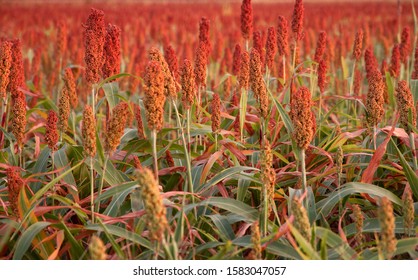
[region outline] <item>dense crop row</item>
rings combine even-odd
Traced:
[[[418,167],[417,158],[418,65],[416,44],[418,24],[412,3],[305,4],[300,0],[287,4],[255,4],[245,0],[241,3],[209,4],[104,5],[94,8],[83,5],[2,5],[0,9],[0,123],[0,259],[417,259],[417,232]]]

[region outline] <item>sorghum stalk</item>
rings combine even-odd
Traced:
[[[211,105],[212,113],[211,118],[212,123],[211,125],[213,134],[214,132],[215,140],[215,150],[217,150],[217,144],[218,136],[220,128],[221,117],[220,114],[221,114],[220,110],[221,102],[218,94],[214,93],[213,98]]]
[[[263,236],[267,235],[267,229],[268,217],[270,214],[273,206],[274,196],[274,191],[276,176],[275,171],[273,167],[273,156],[270,144],[265,137],[262,142],[262,148],[260,161],[261,163],[261,169],[260,167],[262,185],[263,195],[263,218],[262,222]],[[273,203],[270,205],[271,201]]]
[[[244,132],[244,126],[246,114],[247,98],[247,92],[249,87],[250,73],[250,56],[247,51],[245,51],[241,53],[241,61],[240,70],[238,78],[239,85],[238,90],[241,91],[241,96],[242,102],[240,102],[240,110],[239,112],[240,116],[239,120],[240,120],[239,124],[240,130],[240,136],[241,142],[243,142]]]

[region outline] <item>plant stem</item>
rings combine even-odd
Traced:
[[[377,147],[376,140],[377,136],[376,135],[376,130],[377,132],[376,124],[373,128],[373,147],[376,152],[376,145]]]
[[[158,169],[158,159],[156,143],[157,141],[157,133],[156,129],[154,129],[151,131],[152,145],[152,150],[154,165],[153,163],[154,169],[154,175],[157,182],[157,184],[159,184]]]
[[[104,177],[106,173],[107,164],[110,156],[109,154],[106,154],[103,168],[103,172],[101,178],[100,185],[99,185],[97,197],[100,198],[101,193],[103,188],[104,182]],[[99,212],[100,208],[100,199],[98,199],[96,203],[96,212]]]
[[[96,115],[95,108],[95,98],[96,90],[96,86],[94,83],[92,86],[91,98],[92,96],[92,109],[94,117]]]
[[[95,219],[94,202],[94,179],[93,162],[93,157],[91,157],[90,160],[90,167],[89,165],[90,171],[90,184],[91,208],[91,219],[93,224],[95,223]]]
[[[414,138],[414,133],[412,132],[411,131],[409,137],[410,139],[411,149],[413,161],[414,166],[415,170],[418,170],[417,156],[416,152],[416,148]]]
[[[191,162],[190,155],[188,149],[188,143],[187,143],[184,135],[184,131],[182,126],[180,116],[176,105],[173,101],[173,105],[175,110],[177,122],[180,132],[180,134],[182,138],[184,153],[186,158],[187,172],[188,182],[189,182],[187,191],[194,193],[193,182],[191,171]],[[187,124],[189,125],[189,120],[188,118]],[[188,115],[190,112],[190,110],[188,110]]]
[[[307,188],[306,170],[305,155],[305,149],[301,149],[300,152],[301,150],[300,154],[302,178],[302,191],[305,192]]]

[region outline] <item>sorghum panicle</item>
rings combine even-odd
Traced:
[[[410,32],[410,28],[408,27],[404,27],[402,31],[401,37],[401,41],[399,49],[400,53],[400,58],[402,63],[406,64],[408,58],[410,53],[411,45]]]
[[[258,102],[260,115],[264,118],[266,118],[268,114],[268,101],[267,90],[263,78],[262,73],[260,56],[257,50],[253,49],[251,53],[250,62],[250,85],[255,97]]]
[[[367,121],[369,127],[373,127],[377,125],[380,121],[383,115],[384,111],[383,107],[384,103],[384,85],[381,73],[376,69],[375,71],[371,72],[368,78],[369,88],[366,101]]]
[[[314,57],[314,62],[315,60],[318,64],[321,61],[326,48],[327,37],[327,33],[325,31],[321,31],[318,38],[316,49]]]
[[[104,55],[103,57],[105,38],[105,30],[104,13],[103,11],[92,8],[90,14],[84,27],[85,28],[84,33],[85,61],[86,63],[85,76],[88,83],[93,84],[99,82],[101,78],[102,74],[102,69],[104,61]]]
[[[176,81],[179,81],[179,73],[178,60],[175,52],[172,46],[170,45],[169,45],[165,48],[164,55],[165,59],[172,74],[172,75]]]
[[[149,57],[151,61],[155,61],[159,63],[160,63],[164,78],[164,94],[165,94],[167,98],[171,98],[175,99],[177,95],[175,82],[168,65],[160,51],[156,48],[154,47],[150,49],[149,53]]]
[[[9,83],[9,76],[11,71],[12,61],[12,48],[13,44],[11,42],[7,41],[3,41],[0,46],[0,98],[5,98],[6,96],[7,87]]]
[[[251,240],[253,247],[250,254],[251,254],[250,258],[254,260],[261,260],[262,258],[261,238],[260,230],[258,221],[255,221],[251,226]]]
[[[385,259],[390,259],[395,251],[397,242],[395,235],[395,218],[394,218],[392,202],[386,197],[382,197],[380,201],[380,206],[378,210],[378,215],[380,227],[381,228],[380,235],[379,246],[379,250],[383,255]]]
[[[389,71],[392,77],[397,78],[399,77],[401,65],[400,54],[399,45],[397,44],[393,47],[392,52],[392,53]]]
[[[295,40],[297,40],[298,41],[302,39],[303,35],[303,30],[304,12],[304,8],[302,0],[296,0],[295,2],[292,19],[292,30],[294,34]]]
[[[414,226],[414,222],[415,214],[414,203],[411,189],[412,188],[408,187],[406,187],[402,198],[403,202],[402,208],[405,232],[406,234],[410,233]]]
[[[59,99],[58,110],[59,108],[59,116],[58,129],[63,133],[67,132],[68,126],[68,121],[70,113],[70,98],[68,88],[64,87],[61,93],[61,95]]]
[[[353,46],[353,58],[357,61],[359,61],[361,57],[362,53],[363,41],[363,30],[361,29],[359,30],[358,30],[356,34],[355,39]]]
[[[294,226],[305,239],[309,242],[310,242],[311,238],[311,231],[308,217],[306,209],[304,208],[299,200],[295,198],[293,198],[291,204],[291,212],[294,216],[294,220],[293,224]]]
[[[240,72],[238,78],[240,88],[242,88],[246,90],[248,90],[249,86],[250,72],[250,55],[248,54],[249,53],[245,51],[241,53],[241,63]]]
[[[400,122],[407,132],[407,133],[411,133],[412,131],[408,124],[410,123],[412,127],[416,127],[416,123],[417,113],[415,110],[414,102],[412,94],[406,81],[401,79],[398,84],[396,91],[396,97],[397,101],[398,109],[400,113]]]
[[[164,233],[168,227],[168,224],[166,216],[166,209],[163,202],[159,189],[157,182],[154,177],[153,173],[148,168],[144,168],[136,171],[136,177],[141,191],[141,195],[144,205],[146,216],[146,221],[149,232],[149,236],[150,240],[155,241],[161,242],[164,236]]]
[[[16,94],[13,98],[12,111],[13,115],[12,122],[12,132],[14,135],[16,139],[18,147],[22,147],[23,141],[26,125],[27,120],[26,119],[26,100],[25,96],[22,91],[18,91],[14,94]]]
[[[241,31],[242,35],[245,40],[249,40],[250,37],[252,33],[253,25],[253,14],[252,9],[251,0],[244,0],[242,1],[241,10]]]
[[[277,38],[277,42],[278,52],[280,56],[288,56],[289,54],[288,34],[288,23],[287,21],[283,16],[279,16],[278,19]]]
[[[274,28],[275,27],[269,27],[268,30],[267,38],[266,43],[266,48],[265,46],[266,51],[265,64],[268,69],[272,69],[273,68],[274,58],[276,54],[277,50],[277,44],[276,46],[277,41],[276,32]]]
[[[18,218],[19,217],[18,200],[19,195],[24,186],[24,182],[19,173],[17,168],[15,167],[10,167],[6,170],[7,182],[8,192],[8,196],[10,207],[14,216]]]
[[[104,61],[102,69],[103,78],[107,78],[115,75],[120,73],[121,58],[121,54],[120,39],[121,30],[117,25],[108,24],[106,31],[104,49]]]
[[[11,41],[12,45],[11,52],[12,50],[12,60],[11,64],[9,77],[8,90],[14,98],[18,96],[20,91],[19,90],[20,87],[25,87],[24,67],[23,63],[21,43],[19,39]]]
[[[87,156],[94,157],[96,153],[96,122],[94,114],[93,116],[93,111],[91,106],[89,105],[85,105],[83,113],[82,128],[82,135],[84,152]]]
[[[294,132],[293,136],[299,148],[304,149],[308,148],[309,145],[312,140],[315,133],[316,124],[315,119],[311,110],[313,103],[309,89],[305,87],[301,87],[299,90],[293,93],[290,106],[291,108],[290,113],[290,117],[292,121],[294,128]]]
[[[194,72],[195,76],[195,81],[198,87],[203,88],[207,87],[206,86],[206,74],[207,56],[207,52],[205,43],[199,41],[199,45],[196,53],[195,60]]]
[[[238,76],[240,71],[241,65],[241,47],[238,43],[237,45],[236,43],[233,55],[233,59],[232,74],[236,76]]]
[[[163,125],[163,121],[164,105],[166,98],[164,94],[164,76],[162,68],[160,63],[156,61],[150,61],[147,66],[146,70],[145,81],[145,95],[144,104],[146,111],[147,121],[148,127],[152,130],[160,131]]]
[[[364,238],[363,231],[364,218],[362,214],[361,209],[358,204],[354,204],[353,207],[353,213],[355,224],[356,230],[355,239],[358,245],[362,245],[363,243]]]
[[[186,109],[190,109],[190,108],[194,102],[196,96],[196,92],[194,76],[193,67],[191,63],[188,59],[185,59],[181,67],[181,77],[182,99],[182,103],[184,108]]]
[[[72,68],[66,68],[64,74],[63,80],[64,82],[64,86],[68,94],[72,108],[76,108],[78,104],[78,96],[76,90],[76,85],[73,73],[71,69]]]
[[[57,114],[52,110],[50,110],[48,114],[46,125],[45,140],[47,143],[49,148],[54,152],[57,148],[57,143],[59,138],[57,126],[58,118]]]
[[[321,59],[318,66],[318,86],[320,90],[321,94],[322,93],[325,91],[325,87],[327,83],[327,77],[326,77],[328,65],[327,65],[328,63],[326,59]]]
[[[107,256],[106,252],[106,248],[102,240],[98,236],[94,235],[91,238],[90,242],[88,247],[91,260],[106,260]]]
[[[106,152],[110,154],[111,153],[116,150],[117,147],[120,143],[121,137],[122,137],[127,120],[129,112],[129,105],[125,102],[121,102],[113,108],[111,116],[107,122],[106,126],[105,143],[104,147]]]

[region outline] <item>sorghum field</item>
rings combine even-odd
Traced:
[[[264,4],[245,0],[227,3],[203,3],[117,4],[46,4],[10,3],[0,5],[0,32],[0,259],[7,259],[336,259],[417,259],[418,191],[417,134],[418,60],[416,7],[409,1],[385,3],[304,3],[300,0],[279,4]]]

